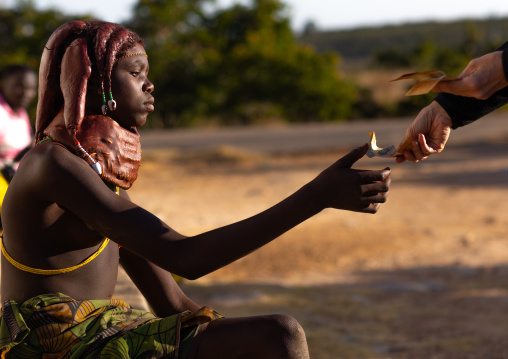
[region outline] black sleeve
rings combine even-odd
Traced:
[[[435,100],[441,105],[451,118],[452,122],[452,128],[455,129],[473,122],[508,103],[508,86],[494,93],[489,99],[481,100],[470,97],[466,97],[445,93],[441,93],[436,96]],[[502,56],[504,75],[508,81],[508,42],[505,42],[503,45],[496,49],[496,51],[503,51]]]

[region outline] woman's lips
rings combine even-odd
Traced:
[[[147,109],[149,112],[153,112],[154,110],[154,98],[151,98],[151,99],[145,102],[144,104]]]

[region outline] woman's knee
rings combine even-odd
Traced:
[[[277,354],[273,357],[282,358],[308,358],[308,348],[304,330],[297,320],[291,316],[279,314],[268,316],[272,329],[266,332],[267,336],[267,341],[270,342],[272,351]]]
[[[227,318],[211,322],[207,330],[203,334],[196,358],[222,358],[226,357],[239,358],[270,358],[283,359],[296,358],[301,359],[308,358],[308,349],[304,331],[296,319],[287,315],[276,314],[251,317],[237,318]]]
[[[271,322],[273,326],[273,330],[278,331],[278,336],[283,337],[298,339],[305,339],[305,334],[303,329],[299,322],[293,317],[288,315],[280,314],[275,314],[267,316]]]

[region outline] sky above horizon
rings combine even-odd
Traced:
[[[508,1],[492,0],[475,1],[453,0],[429,0],[417,3],[413,1],[403,0],[372,0],[350,1],[345,2],[340,0],[282,0],[288,7],[288,13],[292,21],[292,27],[297,31],[301,30],[307,21],[313,21],[319,29],[325,30],[336,29],[348,29],[357,27],[386,25],[433,20],[440,21],[469,18],[508,17]],[[133,6],[138,0],[112,0],[108,1],[98,0],[77,1],[61,0],[33,0],[38,9],[56,8],[63,12],[72,14],[91,13],[101,19],[114,22],[121,22],[129,18]],[[216,6],[223,7],[228,7],[235,3],[250,4],[251,0],[216,0]],[[13,6],[17,0],[0,0],[0,6]]]

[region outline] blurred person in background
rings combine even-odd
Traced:
[[[20,160],[24,153],[26,153],[32,144],[33,133],[28,114],[26,110],[34,98],[36,93],[37,81],[36,75],[32,69],[27,66],[15,64],[5,67],[0,73],[0,170],[5,180],[10,182]]]
[[[5,67],[0,73],[0,207],[7,190],[8,184],[12,179],[19,163],[22,157],[32,146],[33,131],[26,108],[27,108],[36,95],[37,80],[35,72],[26,65],[14,64]]]
[[[433,89],[438,95],[430,105],[422,109],[408,129],[401,144],[412,138],[412,147],[396,158],[397,164],[405,161],[418,162],[443,150],[452,130],[471,123],[508,103],[508,41],[493,52],[472,60],[458,77],[458,80],[438,83]]]

